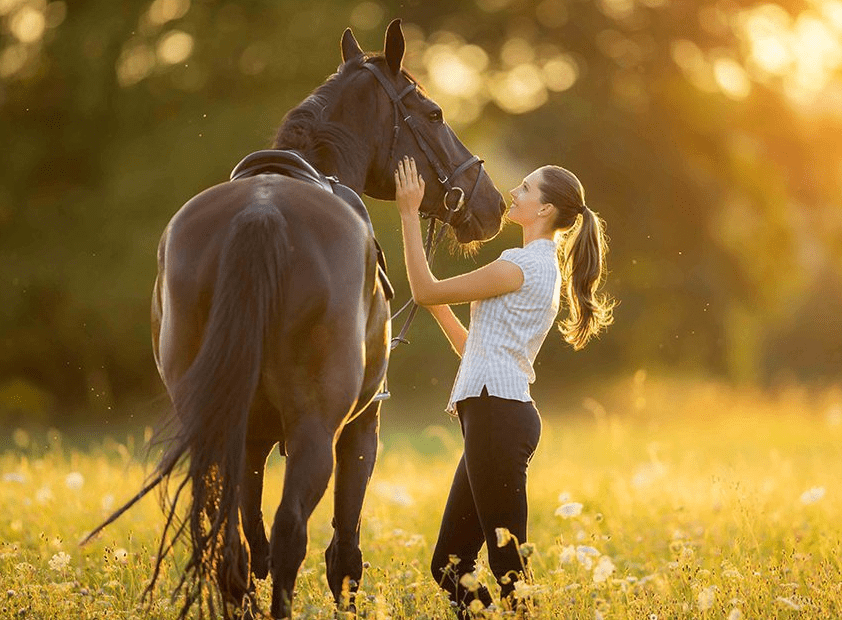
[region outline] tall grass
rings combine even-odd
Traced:
[[[536,602],[535,618],[671,619],[676,618],[842,618],[842,397],[832,391],[814,395],[797,388],[772,395],[697,381],[652,381],[640,374],[572,407],[543,403],[544,428],[541,444],[530,468],[530,546],[534,583],[525,584]],[[0,618],[135,618],[140,614],[139,597],[149,577],[162,517],[154,498],[145,499],[86,548],[76,542],[115,506],[135,493],[152,464],[144,464],[132,442],[98,439],[86,450],[66,448],[58,431],[35,434],[18,429],[0,460]],[[359,616],[382,619],[447,618],[449,611],[427,568],[461,441],[455,425],[442,413],[441,423],[408,434],[386,417],[382,448],[364,509],[362,537],[366,567],[359,598]],[[333,619],[334,611],[324,575],[323,551],[331,536],[332,495],[329,490],[310,523],[310,549],[297,581],[295,617]],[[284,462],[276,456],[270,459],[264,502],[270,517],[280,497]],[[151,618],[173,617],[166,589],[174,584],[176,556],[153,603]],[[493,586],[488,566],[482,561],[477,577]],[[258,591],[268,597],[268,583],[260,582]]]

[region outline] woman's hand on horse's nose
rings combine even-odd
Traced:
[[[398,167],[395,172],[396,198],[400,212],[405,215],[417,215],[424,195],[425,182],[422,177],[418,175],[416,165],[414,159],[405,157],[398,162]]]

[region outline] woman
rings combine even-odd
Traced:
[[[485,608],[493,602],[487,589],[462,578],[475,570],[477,556],[484,541],[487,545],[490,567],[500,585],[503,607],[516,608],[515,583],[528,568],[515,543],[498,545],[497,530],[504,527],[520,544],[526,540],[527,521],[526,470],[540,437],[540,416],[530,396],[529,385],[534,379],[533,362],[556,317],[563,287],[569,314],[559,325],[564,338],[577,350],[612,322],[613,300],[595,293],[605,274],[606,241],[603,222],[585,205],[583,186],[571,172],[556,166],[545,166],[532,172],[513,191],[507,218],[523,228],[523,247],[504,250],[499,259],[472,272],[443,280],[433,277],[425,260],[417,213],[426,187],[412,159],[404,158],[395,173],[396,197],[401,217],[407,273],[414,301],[429,308],[461,360],[447,410],[458,414],[464,439],[464,451],[453,480],[431,566],[434,578],[448,593],[459,617],[467,617],[470,604],[478,599]],[[470,331],[465,328],[447,304],[471,302]],[[502,531],[501,543],[509,539]]]

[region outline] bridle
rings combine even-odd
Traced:
[[[417,89],[417,84],[412,81],[402,90],[398,92],[380,69],[372,63],[366,62],[361,66],[371,72],[386,92],[393,106],[394,115],[393,134],[387,161],[389,163],[394,162],[396,148],[401,128],[401,118],[407,126],[428,162],[435,172],[438,180],[445,188],[444,202],[445,216],[442,220],[443,224],[455,226],[464,213],[466,206],[473,197],[481,177],[483,160],[473,155],[448,174],[445,166],[421,133],[416,119],[410,114],[402,99]],[[391,320],[397,318],[407,307],[412,306],[398,335],[392,338],[390,347],[393,351],[400,343],[408,343],[406,335],[419,307],[411,297],[397,312],[392,315]],[[425,242],[425,254],[428,265],[445,229],[444,225],[436,235],[436,218],[428,215],[430,219]],[[454,184],[454,180],[474,165],[480,166],[475,183],[468,194],[459,186]],[[383,388],[373,399],[377,401],[389,398],[390,394],[385,382]],[[455,196],[455,206],[451,207],[447,199]]]
[[[467,195],[461,187],[453,184],[454,180],[474,165],[478,165],[482,168],[483,160],[474,155],[458,166],[449,175],[441,160],[421,134],[417,121],[408,111],[403,100],[409,93],[416,91],[418,85],[412,81],[399,93],[378,67],[372,63],[366,62],[361,66],[370,71],[381,85],[391,100],[394,112],[393,135],[387,162],[393,162],[395,155],[395,151],[401,127],[401,118],[403,119],[428,162],[436,173],[438,182],[444,186],[445,192],[443,201],[446,212],[443,222],[453,226],[457,216],[461,214],[473,196],[481,178],[481,169],[479,173],[471,190]],[[447,198],[456,195],[455,206],[451,208]]]

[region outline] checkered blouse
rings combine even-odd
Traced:
[[[533,364],[538,352],[554,322],[559,309],[561,278],[555,241],[538,238],[522,248],[511,248],[502,252],[500,259],[518,265],[523,272],[524,282],[517,291],[471,303],[469,330],[461,362],[447,408],[447,412],[455,412],[456,403],[462,399],[480,395],[484,385],[491,396],[521,401],[531,401],[529,386],[535,379]]]

